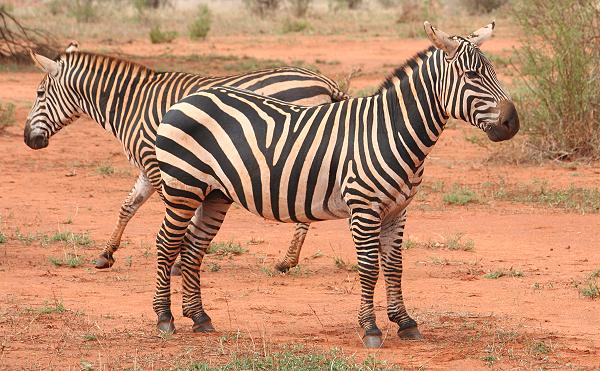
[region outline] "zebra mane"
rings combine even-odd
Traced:
[[[387,77],[374,94],[375,95],[382,93],[384,89],[385,90],[394,87],[394,79],[402,80],[407,77],[406,67],[415,68],[417,59],[423,59],[427,54],[436,50],[435,46],[430,46],[430,47],[418,53],[404,62],[401,66],[397,68]]]
[[[93,62],[98,63],[106,61],[110,63],[114,63],[118,65],[123,65],[129,67],[138,67],[141,71],[150,73],[154,73],[158,71],[140,63],[117,57],[96,53],[80,51],[74,51],[67,53],[62,53],[57,57],[57,61],[61,59],[67,61],[72,61],[81,58],[89,57]]]

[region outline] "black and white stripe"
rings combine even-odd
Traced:
[[[401,287],[402,265],[401,247],[407,207],[421,183],[425,159],[437,141],[449,117],[465,120],[485,131],[492,140],[507,140],[518,131],[518,119],[513,105],[499,83],[491,65],[478,48],[479,38],[451,38],[440,32],[429,37],[443,49],[431,48],[420,53],[394,72],[373,96],[313,107],[297,106],[234,88],[217,87],[194,93],[175,104],[165,115],[157,132],[156,152],[162,178],[166,214],[157,238],[158,258],[157,289],[153,304],[160,331],[174,331],[173,318],[170,310],[169,269],[181,249],[184,289],[184,315],[194,320],[194,331],[209,331],[213,329],[210,319],[203,309],[200,293],[199,266],[210,241],[217,232],[231,203],[235,201],[258,216],[285,222],[309,222],[350,217],[350,227],[356,249],[361,287],[359,322],[365,331],[365,345],[381,346],[381,332],[375,322],[373,296],[381,262],[387,289],[389,319],[399,325],[399,336],[406,338],[420,338],[416,322],[408,315],[403,301]],[[191,235],[188,227],[190,222],[196,227]],[[205,211],[205,216],[195,212],[199,208]]]
[[[306,105],[316,105],[348,98],[331,79],[304,68],[286,67],[224,77],[205,77],[181,72],[157,72],[139,64],[112,57],[69,50],[55,61],[48,60],[41,56],[33,56],[36,63],[45,62],[44,68],[48,73],[39,86],[36,99],[25,127],[25,141],[33,148],[42,148],[46,146],[50,137],[82,115],[87,114],[120,141],[129,160],[142,171],[130,193],[121,206],[117,225],[96,263],[97,268],[108,268],[114,263],[113,253],[118,249],[126,225],[145,201],[154,193],[155,187],[159,185],[159,172],[155,164],[154,143],[157,127],[166,110],[175,102],[195,90],[217,85],[238,87],[286,101]],[[308,226],[299,224],[289,249],[288,256],[296,256],[296,261],[287,257],[278,265],[278,269],[285,270],[295,266]]]

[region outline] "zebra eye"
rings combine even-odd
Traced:
[[[466,71],[465,74],[467,78],[471,79],[475,79],[479,78],[479,74],[477,72],[473,71]]]
[[[44,91],[42,90],[38,90],[37,92],[37,96],[38,98],[42,98],[44,95]]]

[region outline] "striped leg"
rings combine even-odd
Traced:
[[[194,321],[193,332],[207,332],[214,331],[210,318],[203,309],[201,297],[200,269],[203,258],[212,240],[219,230],[222,224],[226,214],[232,202],[221,195],[214,197],[212,193],[204,201],[201,208],[197,209],[191,224],[188,228],[181,254],[183,290],[183,316],[190,318]]]
[[[181,204],[177,204],[178,199],[176,194],[171,200],[165,191],[166,213],[160,230],[157,236],[157,279],[156,290],[153,302],[153,308],[158,317],[158,321],[157,326],[160,331],[166,333],[173,333],[175,330],[174,322],[170,306],[170,289],[171,269],[174,262],[181,249],[182,242],[195,211],[201,204],[199,200],[185,199],[185,205]]]
[[[275,269],[283,273],[294,267],[298,264],[300,252],[305,239],[309,228],[309,224],[305,223],[297,223],[294,235],[284,259],[275,265]]]
[[[382,333],[376,324],[376,321],[373,302],[374,291],[377,281],[379,273],[379,236],[381,228],[380,218],[371,210],[365,209],[355,210],[352,211],[350,226],[357,254],[358,269],[361,288],[361,301],[358,319],[360,325],[365,331],[363,341],[366,347],[373,348],[379,348],[382,344]]]
[[[421,339],[422,337],[418,329],[417,324],[408,314],[403,301],[401,284],[402,274],[402,245],[405,222],[406,222],[406,209],[401,214],[385,221],[382,226],[381,239],[381,246],[382,266],[386,287],[386,292],[388,304],[387,310],[389,320],[399,325],[398,336],[403,339]]]
[[[123,203],[120,210],[118,222],[109,239],[104,250],[96,260],[95,265],[96,269],[103,269],[111,267],[114,263],[113,253],[118,249],[121,241],[122,235],[129,221],[135,214],[140,207],[148,200],[155,190],[148,178],[142,171],[138,177],[134,186]]]

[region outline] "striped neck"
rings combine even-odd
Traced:
[[[74,89],[79,98],[80,109],[95,121],[118,138],[121,130],[120,124],[127,120],[126,115],[130,115],[136,101],[140,99],[139,93],[144,85],[149,83],[155,75],[155,71],[137,63],[121,60],[116,58],[88,53],[70,53],[65,55],[65,64],[69,71],[67,83]]]
[[[388,108],[391,128],[396,135],[397,145],[406,148],[413,162],[413,169],[420,167],[440,136],[448,119],[440,99],[443,86],[442,82],[445,66],[443,53],[432,47],[416,55],[399,68],[386,80],[377,93],[386,103]]]

